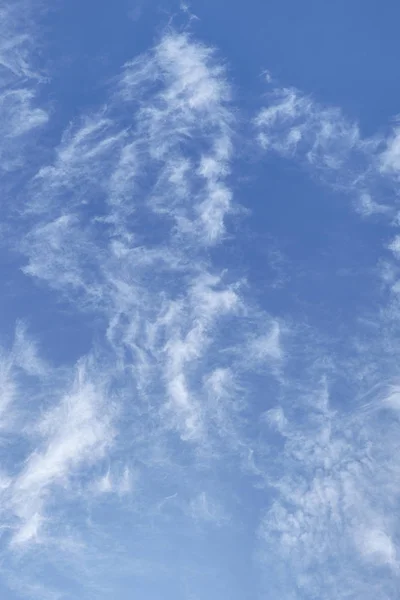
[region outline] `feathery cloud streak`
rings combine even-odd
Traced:
[[[6,118],[1,126],[13,142],[1,147],[6,186],[15,184],[19,233],[10,234],[13,216],[4,239],[25,260],[22,271],[45,305],[57,302],[75,318],[77,342],[66,361],[57,366],[50,360],[51,347],[41,352],[20,324],[12,343],[5,340],[0,372],[2,430],[11,452],[5,453],[1,481],[2,555],[9,584],[24,562],[26,596],[79,597],[127,595],[122,583],[128,571],[139,593],[232,597],[239,592],[231,577],[220,575],[226,590],[214,588],[216,564],[207,535],[245,540],[229,560],[248,561],[258,543],[261,576],[270,581],[262,597],[390,597],[398,582],[397,505],[397,239],[388,226],[388,238],[380,247],[386,256],[380,277],[391,285],[382,292],[380,315],[360,315],[359,322],[351,324],[343,353],[335,353],[327,341],[333,332],[308,330],[293,314],[273,319],[266,299],[263,307],[253,301],[253,291],[232,265],[215,260],[229,234],[236,177],[231,171],[239,126],[226,70],[214,50],[169,28],[151,50],[126,63],[109,85],[100,104],[65,126],[54,146],[25,159],[48,120],[46,112],[35,104],[41,81],[27,60],[30,38],[16,33],[0,60],[8,77],[2,101]],[[274,91],[269,104],[253,121],[262,149],[302,163],[310,173],[341,192],[353,195],[364,217],[378,214],[391,228],[396,223],[397,133],[366,140],[339,110],[321,106],[292,89]],[[79,328],[91,325],[90,349],[81,351]],[[182,546],[204,548],[204,562],[195,553],[182,557]]]
[[[342,355],[323,354],[314,362],[315,366],[308,374],[286,382],[286,392],[280,405],[265,414],[267,430],[280,438],[282,453],[274,458],[275,472],[265,467],[266,486],[273,491],[273,501],[262,520],[259,533],[262,561],[273,581],[272,596],[344,598],[356,596],[387,598],[396,594],[398,575],[398,524],[395,516],[400,496],[400,488],[396,483],[399,466],[397,450],[398,426],[396,396],[398,373],[397,363],[399,348],[397,341],[398,304],[395,286],[386,276],[390,271],[395,280],[396,267],[379,239],[381,263],[372,266],[390,284],[391,293],[382,292],[380,314],[361,315],[348,334],[347,346]],[[312,176],[343,192],[353,200],[357,211],[366,217],[377,215],[386,219],[388,236],[397,222],[396,165],[397,131],[387,137],[363,138],[357,125],[348,121],[339,109],[322,106],[294,89],[278,89],[271,94],[268,106],[260,111],[254,122],[259,143],[264,150],[301,163]],[[396,237],[387,247],[396,256]]]
[[[78,319],[95,319],[99,325],[90,355],[77,358],[76,366],[47,367],[39,385],[47,390],[55,383],[52,395],[40,395],[29,417],[31,421],[26,433],[29,444],[23,463],[11,479],[7,493],[6,514],[12,525],[9,552],[27,552],[32,569],[35,562],[31,550],[38,544],[54,569],[55,544],[69,563],[78,552],[81,563],[73,568],[79,581],[87,539],[98,548],[97,563],[107,547],[97,537],[105,524],[95,521],[90,527],[78,516],[105,503],[111,507],[141,488],[149,516],[162,524],[172,504],[195,527],[200,523],[220,525],[229,522],[219,491],[204,478],[204,468],[213,469],[221,458],[220,468],[247,452],[239,417],[246,404],[240,376],[269,363],[271,379],[283,357],[279,323],[246,301],[244,283],[212,264],[209,250],[224,241],[227,217],[234,209],[228,180],[233,149],[234,117],[225,73],[212,50],[184,35],[169,30],[154,49],[125,65],[99,110],[79,118],[65,129],[48,165],[43,163],[29,181],[20,225],[26,229],[24,239],[11,242],[14,249],[27,258],[23,273],[41,286],[44,295],[51,289],[75,311]],[[177,501],[161,501],[167,473]],[[80,523],[79,533],[64,517],[72,509]],[[97,589],[98,568],[89,585]],[[245,361],[239,351],[241,345],[248,350]]]

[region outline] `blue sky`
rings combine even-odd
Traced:
[[[227,4],[220,0],[195,2],[145,2],[0,0],[0,176],[1,185],[0,408],[0,596],[6,600],[104,600],[310,600],[391,599],[398,596],[400,569],[400,370],[400,248],[398,187],[400,178],[399,84],[395,76],[400,48],[397,27],[400,9],[396,3],[356,2],[277,1]]]

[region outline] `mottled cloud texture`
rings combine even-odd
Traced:
[[[272,76],[254,114],[241,107],[239,90],[221,54],[188,31],[166,27],[150,45],[101,81],[94,102],[84,104],[73,118],[64,118],[51,83],[55,62],[46,60],[46,30],[30,3],[0,4],[0,146],[4,307],[0,351],[1,505],[0,512],[2,597],[47,599],[92,598],[178,598],[194,600],[227,598],[302,599],[395,598],[399,583],[400,395],[399,369],[399,255],[397,188],[400,169],[399,130],[368,137],[336,107],[325,106],[295,88],[273,87]],[[253,252],[250,231],[263,195],[262,178],[242,191],[248,163],[242,149],[250,147],[261,172],[272,164],[295,165],[320,193],[337,199],[360,229],[379,220],[382,233],[365,279],[365,299],[345,325],[316,319],[319,298],[308,298],[302,311],[274,302],[276,291],[302,300],[303,288],[292,281],[313,281],[312,263],[295,276],[295,257],[285,256],[276,238],[262,279],[252,277],[246,266]],[[327,265],[324,282],[334,289],[347,284]],[[312,221],[312,210],[300,193],[297,201]],[[268,268],[280,272],[280,286],[267,274]]]

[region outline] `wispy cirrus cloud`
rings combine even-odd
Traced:
[[[381,154],[381,162],[380,166],[381,170],[384,174],[391,174],[397,177],[397,173],[399,169],[400,163],[400,138],[399,136],[400,132],[398,127],[396,126],[391,134],[388,138],[386,142],[385,146]]]
[[[368,137],[363,136],[359,124],[348,119],[340,108],[319,104],[312,96],[308,96],[295,88],[277,88],[268,93],[267,106],[259,111],[254,121],[258,142],[264,150],[301,163],[313,177],[322,180],[334,189],[351,195],[359,212],[366,217],[375,214],[385,214],[393,217],[394,211],[395,193],[389,176],[393,174],[396,152],[396,132],[388,136],[381,132],[374,136]]]
[[[265,414],[264,423],[282,451],[272,459],[272,466],[259,467],[273,499],[261,522],[259,531],[261,563],[273,580],[273,595],[309,597],[346,598],[358,595],[386,598],[395,594],[398,574],[398,527],[395,515],[400,495],[400,489],[396,483],[399,466],[397,455],[398,420],[396,403],[397,359],[399,351],[396,334],[398,313],[395,285],[391,279],[392,293],[379,295],[380,311],[366,315],[360,312],[356,321],[350,324],[346,336],[346,348],[337,354],[325,348],[320,339],[307,359],[308,366],[301,374],[295,364],[296,353],[290,355],[280,402]],[[379,274],[396,271],[395,262],[387,258],[387,248],[397,257],[397,237],[393,237],[392,228],[396,227],[397,199],[395,190],[396,168],[396,133],[363,138],[358,125],[349,122],[337,108],[323,106],[294,89],[277,89],[270,95],[267,107],[260,111],[255,121],[258,140],[263,150],[297,162],[306,167],[308,173],[353,200],[357,211],[365,217],[379,215],[386,224],[386,240],[377,239],[379,263],[371,266],[377,272],[376,287],[379,290]],[[312,356],[316,348],[320,355]]]
[[[32,134],[36,132],[48,122],[48,113],[43,107],[39,107],[37,101],[37,87],[41,76],[31,68],[32,61],[31,57],[35,43],[35,36],[33,30],[33,22],[29,22],[30,7],[18,1],[13,5],[3,2],[0,6],[1,35],[0,52],[0,131],[2,142],[0,146],[0,166],[3,176],[7,173],[20,169],[30,161],[29,152],[32,148]]]
[[[21,520],[21,525],[13,539],[13,543],[19,544],[29,542],[33,538],[40,537],[40,525],[46,518],[43,512],[44,504],[54,486],[68,487],[69,477],[84,466],[92,464],[104,456],[113,439],[112,420],[112,404],[107,397],[107,408],[105,401],[105,391],[101,389],[98,373],[94,382],[90,378],[88,366],[83,363],[78,365],[75,379],[70,389],[65,392],[60,400],[54,399],[54,405],[37,422],[35,429],[42,442],[29,456],[24,467],[13,484],[11,502],[13,509]]]
[[[25,554],[31,566],[35,547],[39,547],[55,569],[55,546],[75,548],[63,560],[79,562],[76,573],[89,564],[82,551],[89,539],[98,558],[109,554],[110,532],[95,516],[100,506],[141,506],[138,523],[147,516],[161,532],[170,504],[161,498],[177,497],[178,522],[209,527],[226,523],[225,494],[213,493],[213,482],[204,483],[204,469],[213,471],[221,458],[237,460],[246,449],[239,418],[247,403],[241,376],[271,363],[270,378],[282,360],[281,327],[268,314],[247,303],[243,282],[213,264],[209,251],[224,240],[228,215],[233,211],[232,190],[228,182],[233,149],[234,114],[227,76],[215,52],[186,35],[169,29],[154,48],[125,65],[101,107],[68,125],[48,164],[42,164],[27,185],[29,200],[23,208],[24,239],[10,245],[27,260],[21,271],[44,291],[50,288],[81,317],[99,322],[91,352],[63,370],[51,369],[42,382],[47,387],[58,372],[55,393],[44,395],[27,431],[29,446],[20,469],[13,475],[7,494],[7,514],[13,526],[10,551]],[[81,526],[80,533],[63,517],[73,506]],[[87,585],[97,590],[99,571]],[[249,349],[245,360],[240,353],[241,342]],[[81,519],[86,510],[92,515],[89,523]]]
[[[0,478],[1,554],[9,586],[16,588],[15,575],[24,564],[24,581],[17,584],[29,598],[105,597],[131,594],[133,580],[140,594],[208,597],[229,595],[229,586],[215,590],[217,556],[206,536],[218,533],[229,547],[226,565],[247,564],[255,550],[260,556],[258,575],[269,579],[269,590],[259,592],[268,598],[370,596],[384,598],[394,594],[398,575],[398,527],[394,516],[398,503],[398,427],[396,262],[398,250],[395,197],[397,134],[364,138],[358,126],[347,120],[339,109],[323,106],[294,89],[274,90],[252,124],[262,151],[300,162],[312,176],[353,198],[362,216],[378,215],[387,225],[387,239],[378,243],[385,259],[385,280],[391,289],[382,291],[379,314],[359,314],[342,341],[332,327],[318,332],[298,314],[271,315],[267,297],[258,305],[243,272],[218,253],[229,234],[229,217],[235,212],[233,163],[239,126],[228,74],[216,50],[168,27],[152,48],[122,66],[95,108],[87,108],[61,131],[58,141],[32,162],[23,159],[48,115],[36,103],[39,80],[28,60],[29,36],[17,34],[3,49],[3,68],[14,87],[4,92],[4,137],[15,141],[4,147],[4,169],[23,169],[18,197],[18,236],[6,234],[6,244],[25,261],[20,270],[45,306],[59,300],[61,309],[73,314],[77,341],[68,362],[55,366],[49,349],[42,354],[21,325],[0,360],[0,426],[10,451]],[[89,324],[92,337],[82,352],[79,332]],[[280,286],[285,286],[284,261],[279,261]],[[201,550],[187,556],[182,541]],[[237,546],[237,557],[230,557],[231,546]],[[58,323],[50,323],[58,336]]]
[[[29,259],[24,271],[77,301],[81,306],[99,311],[108,318],[107,338],[120,358],[128,352],[129,362],[124,364],[138,379],[138,385],[145,391],[152,376],[164,383],[152,394],[167,396],[160,414],[187,439],[205,436],[203,402],[190,384],[195,370],[208,377],[204,364],[206,355],[209,359],[220,324],[243,311],[238,282],[230,281],[210,264],[204,249],[223,239],[225,218],[231,209],[231,191],[226,182],[232,150],[233,113],[229,105],[230,93],[223,70],[210,49],[192,41],[185,35],[169,32],[152,51],[125,65],[107,108],[73,125],[62,138],[52,165],[42,167],[32,182],[33,202],[27,213],[27,219],[37,223],[31,229],[22,248]],[[125,121],[127,113],[134,123],[128,127]]]
[[[33,7],[30,3],[23,0],[19,0],[12,4],[3,1],[0,7],[1,23],[0,64],[3,72],[2,74],[3,78],[2,83],[9,83],[8,77],[14,77],[30,79],[41,79],[41,75],[34,69],[32,58],[34,54],[34,49],[38,42],[35,38],[37,21],[33,17],[36,8],[36,14],[40,6]]]
[[[339,177],[346,173],[345,165],[351,160],[351,168],[348,175],[356,175],[359,167],[369,169],[372,155],[380,145],[381,139],[363,139],[358,125],[345,118],[340,108],[320,105],[313,99],[292,88],[277,88],[271,92],[267,107],[260,110],[255,120],[255,125],[258,132],[258,140],[264,149],[269,149],[285,156],[296,156],[315,168],[327,171],[335,171]],[[363,176],[362,170],[359,174]]]
[[[274,499],[261,523],[259,532],[264,564],[270,571],[280,572],[276,587],[289,596],[296,588],[301,593],[343,598],[349,593],[368,593],[374,586],[378,597],[387,597],[395,590],[398,570],[397,527],[394,509],[398,502],[399,488],[395,482],[399,465],[396,457],[398,425],[397,413],[387,407],[385,396],[374,398],[367,412],[362,406],[353,405],[350,414],[345,415],[329,407],[334,401],[324,383],[314,395],[310,389],[307,404],[302,401],[298,403],[298,414],[307,409],[307,416],[300,421],[294,405],[287,409],[293,414],[289,419],[282,410],[274,410],[267,415],[269,426],[280,434],[283,444],[283,453],[275,458],[277,475],[269,479]],[[272,550],[280,556],[272,558]],[[381,438],[385,430],[385,441]],[[389,576],[382,578],[384,572]]]

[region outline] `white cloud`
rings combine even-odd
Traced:
[[[35,38],[33,34],[33,23],[28,17],[31,7],[18,0],[12,4],[0,6],[0,139],[0,168],[3,175],[24,167],[27,172],[28,166],[37,159],[31,155],[32,148],[37,140],[37,133],[48,121],[47,111],[37,106],[37,87],[40,77],[30,66],[30,58],[33,52],[35,44]]]
[[[140,140],[139,147],[143,148],[144,141],[151,160],[164,161],[151,202],[154,209],[171,215],[175,220],[179,232],[197,236],[202,244],[216,243],[224,233],[224,219],[231,209],[231,192],[223,181],[227,174],[232,153],[231,128],[233,124],[233,114],[229,105],[231,95],[224,70],[216,61],[212,50],[200,44],[192,42],[187,35],[171,33],[163,38],[154,51],[126,65],[120,85],[120,96],[126,101],[132,101],[142,96],[147,88],[157,82],[163,83],[163,89],[148,100],[138,114]],[[190,139],[194,136],[203,136],[205,132],[206,147],[199,155],[189,158],[192,150]],[[187,144],[191,151],[182,152],[181,143]],[[201,192],[194,191],[199,184]]]
[[[374,200],[369,193],[361,193],[360,197],[356,203],[356,210],[363,216],[367,217],[378,214],[385,215],[390,215],[392,212],[392,207],[388,206]]]
[[[229,517],[218,503],[211,499],[209,495],[205,492],[202,492],[190,500],[190,516],[196,521],[214,524],[221,525],[229,521]]]
[[[170,400],[167,407],[176,425],[184,437],[189,439],[204,436],[203,427],[203,413],[200,402],[195,391],[191,389],[186,371],[192,371],[195,365],[203,360],[212,342],[212,332],[218,325],[218,320],[236,311],[239,302],[239,298],[233,289],[224,287],[218,289],[222,283],[218,278],[204,274],[192,282],[186,303],[179,303],[171,306],[168,312],[167,321],[168,341],[165,346],[164,350],[166,357],[165,378]]]
[[[392,240],[388,246],[388,248],[393,254],[396,259],[400,258],[400,235],[398,235]]]
[[[13,552],[29,549],[39,543],[55,554],[54,565],[66,538],[75,552],[69,517],[70,510],[88,542],[85,551],[93,540],[97,576],[111,571],[108,531],[114,527],[113,502],[131,501],[135,537],[143,526],[149,545],[146,515],[151,514],[155,533],[168,507],[196,523],[218,525],[228,520],[227,512],[207,483],[233,464],[238,477],[237,494],[245,504],[253,482],[258,487],[253,519],[260,504],[263,515],[259,530],[265,570],[288,576],[275,596],[284,598],[285,589],[315,597],[341,598],[356,591],[355,576],[371,585],[377,569],[383,565],[397,567],[397,524],[388,512],[398,505],[398,393],[395,385],[361,408],[347,390],[355,383],[365,392],[369,373],[381,370],[385,361],[373,358],[382,348],[397,361],[397,345],[388,335],[378,348],[367,347],[364,361],[352,355],[357,339],[337,368],[333,358],[324,356],[318,340],[310,341],[300,328],[287,336],[288,326],[256,307],[243,292],[244,284],[212,261],[210,247],[224,241],[227,215],[233,211],[233,191],[229,182],[233,148],[234,109],[226,73],[214,50],[170,29],[153,49],[125,65],[104,105],[67,126],[48,163],[41,166],[25,190],[30,200],[23,215],[24,241],[12,244],[27,258],[22,272],[58,292],[77,316],[96,324],[92,350],[73,367],[56,369],[42,359],[21,325],[17,330],[14,346],[0,361],[1,418],[18,407],[24,394],[28,397],[19,416],[21,448],[17,463],[0,477],[1,517],[12,532]],[[363,139],[357,125],[348,122],[339,110],[321,106],[294,89],[277,90],[255,121],[259,143],[267,150],[298,160],[337,187],[354,188],[358,210],[364,215],[392,215],[391,207],[377,199],[373,183],[390,155],[379,155],[381,139]],[[13,102],[7,116],[14,138],[26,135],[47,121],[45,113],[35,107],[35,95],[26,88],[2,100]],[[95,521],[99,502],[111,523]],[[346,379],[345,392],[336,392],[335,383]],[[80,547],[83,568],[90,562]],[[396,237],[390,250],[397,254]],[[368,562],[367,574],[359,565]],[[13,73],[19,69],[14,57]]]
[[[260,111],[255,121],[261,145],[266,149],[274,150],[285,156],[298,155],[305,158],[309,163],[317,167],[336,170],[344,166],[344,161],[348,159],[350,152],[355,151],[363,152],[368,151],[373,142],[365,142],[361,139],[359,130],[357,126],[346,121],[339,109],[320,106],[310,97],[303,95],[294,89],[276,89],[272,94],[270,105]]]
[[[357,533],[357,544],[363,556],[368,560],[374,562],[381,562],[391,567],[395,568],[397,564],[397,552],[394,544],[390,537],[383,530],[372,528]]]
[[[40,536],[39,531],[44,519],[39,513],[36,512],[27,516],[27,517],[12,539],[12,545],[24,545],[28,544],[33,541],[37,543],[41,540]]]
[[[29,260],[22,272],[41,280],[80,304],[85,309],[92,307],[104,314],[108,320],[107,337],[123,364],[129,351],[135,358],[134,364],[129,366],[143,392],[147,390],[149,377],[155,377],[165,385],[165,402],[159,407],[161,418],[186,439],[204,440],[209,416],[203,408],[202,392],[193,385],[195,370],[203,377],[202,366],[214,344],[214,333],[224,318],[235,316],[241,302],[237,290],[209,265],[202,248],[218,241],[224,236],[226,214],[231,210],[231,192],[226,183],[232,152],[231,132],[233,113],[230,108],[230,92],[225,75],[212,50],[191,40],[189,36],[168,32],[153,50],[126,64],[118,83],[118,91],[112,95],[106,108],[71,125],[56,150],[53,164],[41,168],[32,184],[34,199],[26,214],[35,223],[21,249]],[[132,111],[133,126],[129,128],[119,122],[126,110]],[[158,233],[155,237],[146,223],[152,223]],[[192,144],[193,137],[201,141],[197,149]],[[175,278],[176,283],[166,288],[165,282]]]
[[[256,136],[261,147],[267,152],[274,152],[285,158],[295,160],[305,167],[312,176],[323,181],[331,187],[352,197],[356,211],[365,216],[380,214],[392,217],[394,208],[390,205],[394,197],[394,189],[389,194],[389,201],[376,200],[383,194],[388,195],[392,182],[382,182],[381,161],[388,162],[381,150],[386,141],[382,135],[363,137],[358,124],[347,119],[339,108],[320,104],[310,96],[303,94],[295,88],[276,88],[269,94],[267,106],[259,111],[254,121]]]
[[[283,410],[282,407],[276,407],[269,410],[263,415],[263,419],[279,432],[283,435],[288,424],[288,423]]]
[[[8,82],[10,77],[40,79],[39,75],[32,67],[32,55],[34,51],[35,41],[35,36],[32,34],[36,24],[31,4],[22,0],[16,0],[16,2],[7,5],[4,1],[0,7],[0,29],[1,33],[0,52],[0,64],[3,71],[0,75]]]
[[[272,324],[267,334],[258,336],[251,340],[248,346],[248,355],[251,361],[266,363],[269,361],[279,361],[284,357],[281,341],[282,332],[280,324],[276,321],[272,323]]]
[[[258,470],[263,474],[270,504],[261,522],[259,533],[263,569],[270,573],[281,570],[283,580],[277,579],[277,589],[289,595],[299,588],[303,593],[332,598],[345,598],[347,593],[368,594],[375,581],[380,580],[379,569],[387,565],[397,578],[398,527],[396,512],[400,495],[398,450],[397,385],[368,387],[358,376],[366,362],[371,368],[371,357],[360,348],[360,354],[345,375],[349,391],[344,400],[331,390],[337,391],[335,382],[344,374],[336,369],[313,386],[309,383],[317,375],[309,371],[294,379],[286,377],[282,389],[282,402],[262,415],[262,423],[270,428],[271,434],[266,436],[264,449],[256,453]],[[386,598],[396,581],[389,578],[377,594],[378,598]],[[295,367],[296,356],[289,356],[289,371]],[[383,370],[376,374],[376,381],[382,381]],[[378,366],[387,360],[379,356]]]
[[[41,381],[47,374],[48,370],[48,366],[39,356],[37,347],[33,340],[29,338],[25,326],[21,323],[17,323],[13,344],[10,350],[4,348],[0,350],[0,429],[7,429],[13,426],[15,419],[17,419],[18,412],[22,410],[21,400],[27,390],[25,386],[24,376],[28,375],[37,381]]]
[[[301,374],[294,362],[300,358],[287,353],[280,405],[264,413],[262,422],[270,427],[272,448],[263,452],[269,458],[257,461],[258,472],[264,472],[265,484],[272,495],[270,506],[261,522],[260,533],[263,566],[275,582],[277,593],[289,598],[299,593],[308,597],[345,598],[352,596],[391,598],[397,583],[398,524],[396,518],[400,489],[398,485],[398,395],[396,382],[398,355],[397,331],[398,305],[395,298],[387,299],[382,292],[380,310],[373,315],[358,314],[357,323],[349,325],[348,346],[340,351],[344,356],[329,357],[324,368],[324,353],[313,361],[328,374],[322,378],[322,386],[313,386],[316,375],[308,366]],[[397,130],[387,139],[380,135],[364,139],[357,125],[348,121],[339,109],[323,106],[294,89],[279,89],[270,94],[268,106],[260,111],[255,121],[259,144],[267,151],[298,162],[307,168],[311,175],[352,197],[357,212],[366,217],[381,215],[389,228],[398,225],[393,219],[396,213]],[[396,262],[380,260],[377,271],[394,292],[398,276]],[[390,250],[398,258],[398,238],[392,234],[392,241],[382,251]],[[381,569],[386,566],[392,570],[392,576],[382,580]],[[302,347],[307,355],[307,343],[303,338]]]
[[[385,394],[382,400],[383,405],[388,407],[394,410],[400,409],[400,387],[397,385],[392,385],[389,389],[387,395]]]
[[[132,473],[132,471],[126,466],[121,474],[111,472],[110,468],[101,478],[94,482],[90,489],[99,494],[106,494],[115,493],[120,496],[126,495],[132,491],[134,482],[137,478],[137,475]]]
[[[21,522],[13,538],[14,543],[28,542],[31,537],[38,535],[39,524],[46,518],[43,513],[49,493],[56,486],[68,487],[70,476],[84,466],[88,466],[101,459],[112,442],[114,435],[111,419],[110,402],[106,406],[104,385],[100,380],[93,382],[88,371],[88,364],[78,364],[76,377],[71,389],[65,393],[58,403],[41,417],[35,427],[42,441],[37,450],[34,450],[26,460],[26,465],[14,481],[10,502],[12,510]]]
[[[396,175],[400,168],[400,128],[395,128],[391,137],[387,140],[385,149],[381,155],[381,169],[383,173],[395,174]]]
[[[80,576],[79,590],[99,588],[98,579],[115,565],[108,522],[96,520],[99,505],[109,511],[112,503],[129,504],[139,480],[144,514],[153,510],[167,471],[176,482],[184,459],[197,470],[196,456],[216,457],[221,448],[227,453],[235,447],[239,385],[221,350],[224,329],[234,320],[240,338],[242,303],[239,284],[212,264],[207,248],[224,240],[227,216],[232,210],[232,191],[228,183],[233,150],[234,113],[225,69],[214,50],[170,29],[153,49],[125,65],[114,89],[97,108],[70,122],[54,147],[47,147],[44,162],[37,136],[49,118],[45,110],[37,106],[40,81],[28,59],[32,49],[32,33],[16,33],[11,43],[0,42],[0,74],[13,84],[0,97],[4,118],[0,123],[2,170],[21,170],[18,235],[10,228],[6,242],[27,259],[21,273],[39,283],[38,304],[32,303],[32,318],[57,297],[76,319],[85,318],[95,331],[92,349],[74,365],[55,366],[42,358],[22,325],[18,327],[12,349],[0,357],[1,400],[0,415],[10,448],[0,480],[1,527],[7,528],[1,547],[12,577],[15,557],[24,556],[25,594],[45,597],[46,589],[33,585],[31,576],[45,565],[50,576],[73,564],[66,577]],[[225,519],[222,509],[209,492],[188,491],[181,513],[190,520],[216,524]],[[60,344],[67,344],[54,321],[49,326]],[[91,559],[97,576],[87,577]],[[185,443],[188,456],[177,452]],[[54,143],[55,130],[46,142]],[[57,126],[63,119],[56,113]],[[58,296],[46,294],[51,288]]]

